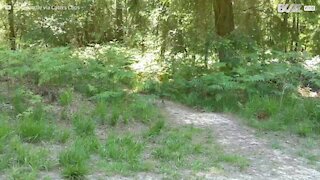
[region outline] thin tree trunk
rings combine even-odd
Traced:
[[[291,33],[291,42],[290,46],[291,44],[290,51],[293,51],[294,49],[296,37],[295,39],[296,36],[295,33],[296,29],[295,25],[296,27],[296,14],[294,14],[293,17],[292,26],[290,31]]]
[[[16,50],[16,37],[14,15],[14,4],[12,0],[7,0],[7,5],[12,7],[10,8],[12,9],[8,10],[8,15],[9,31],[10,31],[9,34],[10,46],[11,50]]]
[[[167,37],[168,38],[169,29],[168,24],[169,24],[168,19],[161,19],[161,18],[162,17],[166,15],[166,8],[164,4],[162,8],[162,11],[160,17],[161,21],[160,22],[159,26],[161,29],[160,28],[161,33],[160,37],[162,42],[161,41],[160,54],[160,58],[163,59],[164,59],[165,54],[167,46],[168,41]]]
[[[284,51],[287,52],[288,38],[288,19],[289,15],[288,13],[284,13],[282,28],[283,38],[285,39],[284,46]],[[286,0],[285,4],[288,4],[289,2],[289,0]]]
[[[223,37],[229,34],[235,29],[234,20],[232,0],[215,0],[214,8],[215,20],[215,24],[216,32],[219,36]],[[222,62],[226,62],[227,64],[231,66],[232,62],[227,62],[229,61],[226,57],[226,55],[225,48],[222,47],[218,49],[218,53],[220,61]]]
[[[123,18],[122,1],[120,0],[116,0],[116,38],[118,41],[122,41],[123,39]]]
[[[299,14],[297,14],[296,25],[296,30],[295,37],[296,35],[295,40],[296,38],[296,44],[295,51],[298,51],[299,49],[299,25],[300,23]]]

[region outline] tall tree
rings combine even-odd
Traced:
[[[234,21],[233,8],[232,4],[232,0],[215,0],[214,13],[215,11],[215,20],[216,32],[219,36],[223,36],[222,37],[227,35],[235,29]]]
[[[229,34],[235,29],[234,20],[233,9],[232,0],[215,0],[214,8],[215,20],[215,24],[216,32],[219,36],[223,37]],[[234,62],[230,62],[230,61],[231,60],[226,57],[226,51],[224,47],[220,47],[218,50],[218,53],[220,61],[223,62],[227,63],[228,67],[227,66],[227,71],[231,69]]]
[[[116,38],[118,41],[122,41],[123,35],[123,15],[122,0],[116,0]]]
[[[11,50],[16,50],[16,37],[14,15],[14,2],[11,0],[7,0],[7,4],[10,8],[11,7],[8,11],[8,16],[9,30],[9,34],[10,46]]]

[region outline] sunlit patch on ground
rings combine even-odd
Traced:
[[[157,72],[161,70],[161,68],[160,64],[156,62],[157,57],[156,53],[152,52],[149,52],[142,55],[143,54],[135,54],[133,57],[134,61],[135,59],[137,63],[136,63],[132,65],[132,69],[137,72],[147,72],[151,73],[152,72]]]
[[[299,86],[298,91],[301,95],[301,96],[306,97],[320,97],[320,92],[315,92],[310,89],[312,88],[306,87],[300,87]]]
[[[316,56],[309,60],[305,61],[304,65],[307,69],[311,70],[315,70],[320,69],[320,56],[318,56],[320,55]]]

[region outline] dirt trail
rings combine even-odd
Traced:
[[[199,112],[178,104],[172,102],[166,101],[164,108],[171,120],[180,124],[193,124],[194,126],[201,127],[212,128],[214,134],[217,140],[224,148],[226,152],[234,153],[246,157],[250,162],[250,166],[245,170],[241,172],[229,172],[226,170],[225,174],[202,173],[201,178],[208,179],[260,179],[258,180],[267,179],[281,179],[308,180],[310,179],[315,180],[320,179],[320,172],[308,164],[303,158],[295,156],[295,155],[271,148],[268,144],[268,140],[263,138],[256,137],[256,134],[254,130],[245,126],[234,118],[228,115],[213,113],[207,113]]]

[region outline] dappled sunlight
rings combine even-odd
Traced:
[[[304,65],[307,69],[312,70],[320,70],[320,55],[316,56],[309,60],[306,60],[304,63]]]
[[[314,97],[312,98],[318,97],[319,99],[320,95],[320,92],[316,92],[312,91],[312,89],[308,87],[299,87],[298,89],[298,93],[299,92],[301,96],[306,97]]]
[[[139,72],[150,73],[154,72],[158,72],[162,69],[161,65],[157,62],[157,53],[155,52],[148,52],[144,54],[137,54],[133,55],[133,59],[134,59],[136,63],[132,64],[132,66],[131,66],[133,70],[139,73]]]

